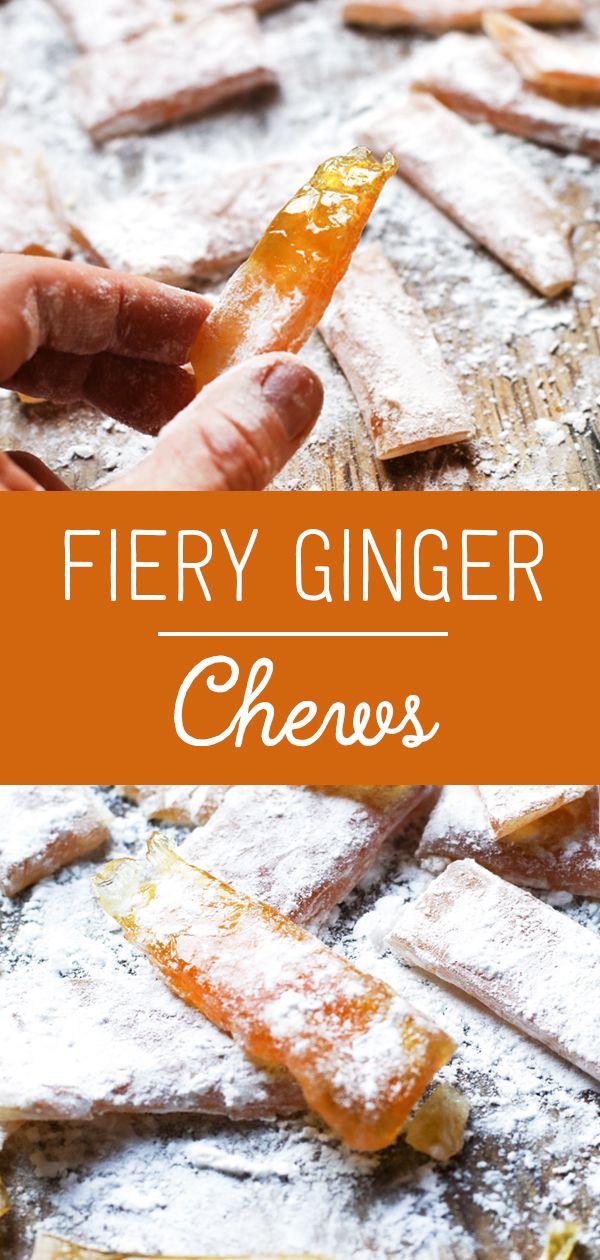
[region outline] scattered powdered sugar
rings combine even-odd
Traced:
[[[349,897],[321,936],[356,965],[386,982],[458,1040],[459,1050],[441,1075],[464,1091],[472,1107],[466,1146],[447,1166],[435,1166],[399,1141],[376,1157],[352,1154],[307,1115],[273,1121],[234,1122],[210,1116],[111,1116],[84,1123],[28,1124],[11,1138],[2,1159],[2,1171],[15,1200],[12,1260],[26,1260],[36,1226],[105,1246],[153,1254],[239,1254],[249,1251],[307,1251],[355,1260],[416,1256],[423,1260],[473,1260],[482,1253],[497,1260],[521,1260],[539,1255],[550,1217],[580,1218],[590,1258],[600,1255],[600,1223],[596,1209],[600,1187],[600,1110],[598,1089],[590,1079],[468,998],[399,961],[384,944],[403,907],[429,886],[433,876],[413,859],[415,837],[388,848],[363,888]],[[94,904],[88,884],[95,865],[89,862],[64,871],[36,887],[23,901],[2,905],[4,970],[23,960],[55,977],[82,975],[88,965],[109,987],[118,967],[124,978],[140,975],[147,966]],[[137,853],[152,829],[138,808],[125,804],[111,791],[113,854]],[[600,932],[600,903],[548,893],[542,899],[592,931]],[[28,1000],[33,1008],[43,1001],[33,985]],[[91,1065],[96,1057],[92,1040],[86,1050]],[[183,833],[165,828],[175,840]],[[177,1043],[169,1043],[177,1060]]]

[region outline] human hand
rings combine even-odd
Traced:
[[[324,396],[317,375],[292,355],[275,352],[252,359],[225,373],[194,397],[194,378],[185,367],[193,343],[211,305],[202,297],[176,288],[98,268],[38,256],[0,255],[0,386],[60,403],[86,402],[141,431],[160,434],[159,441],[135,469],[98,488],[105,490],[261,490],[294,454],[318,417]],[[63,482],[31,454],[0,454],[0,490],[67,489]]]

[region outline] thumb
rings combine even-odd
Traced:
[[[205,491],[262,490],[296,451],[316,421],[322,407],[323,389],[318,377],[292,354],[272,353],[250,360],[228,371],[209,385],[172,421],[164,427],[153,450],[134,470],[102,487],[103,490],[174,490]]]

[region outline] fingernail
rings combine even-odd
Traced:
[[[269,404],[276,410],[289,439],[293,440],[299,437],[313,425],[319,415],[323,400],[323,390],[319,378],[307,367],[299,362],[285,361],[270,367],[262,383],[262,391]]]

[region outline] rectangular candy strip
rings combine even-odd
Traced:
[[[186,861],[207,869],[249,896],[265,901],[298,922],[306,922],[329,912],[353,889],[375,863],[385,843],[398,833],[426,795],[424,786],[341,788],[331,790],[306,786],[279,785],[241,786],[232,787],[206,825],[193,832],[178,849]]]
[[[101,906],[121,924],[127,937],[150,956],[175,991],[235,1039],[249,1055],[269,1065],[287,1068],[300,1086],[308,1105],[353,1149],[376,1150],[392,1143],[427,1084],[453,1053],[455,1043],[384,983],[364,974],[283,915],[183,861],[157,834],[149,843],[145,859],[121,859],[108,864],[94,880]]]
[[[90,788],[78,785],[1,785],[0,790],[0,890],[12,897],[26,887],[47,876],[59,868],[94,850],[109,838],[111,815]]]
[[[536,89],[552,93],[583,95],[590,99],[600,100],[600,43],[596,42],[593,47],[573,44],[536,30],[513,17],[504,14],[487,11],[483,19],[483,27],[486,34],[493,40],[500,52],[514,64],[522,78]]]
[[[504,837],[541,817],[545,814],[581,797],[591,789],[592,785],[479,785],[479,790],[485,805],[493,832],[498,837]]]
[[[22,253],[38,255],[65,256],[69,251],[71,243],[68,228],[58,199],[44,161],[40,155],[32,154],[17,146],[0,143],[0,166],[2,170],[2,195],[0,199],[0,252]]]
[[[168,12],[169,4],[158,0],[94,0],[93,4],[81,3],[81,0],[51,0],[52,5],[67,25],[74,40],[81,49],[86,51],[106,46],[114,42],[126,40],[141,33],[165,17]]]
[[[490,4],[482,0],[346,0],[343,9],[343,18],[347,23],[395,28],[416,29],[435,32],[480,27],[484,12],[509,13],[528,21],[544,24],[561,24],[581,21],[582,7],[580,0],[491,0]]]
[[[118,789],[125,798],[138,804],[147,817],[176,824],[196,826],[207,821],[220,804],[228,790],[226,786],[212,785],[118,785]]]
[[[241,7],[227,12],[199,13],[197,17],[156,27],[132,39],[82,55],[75,63],[72,74],[76,112],[83,125],[95,141],[144,131],[198,114],[228,99],[276,83],[276,75],[265,59],[263,44],[256,15],[251,9]]]
[[[150,1256],[139,1253],[107,1251],[45,1233],[37,1233],[30,1260],[211,1260],[211,1257],[196,1257]],[[271,1253],[268,1257],[262,1253],[253,1252],[251,1256],[230,1256],[227,1260],[322,1260],[322,1258],[301,1253],[294,1253],[294,1257]]]
[[[445,365],[430,325],[420,306],[404,290],[395,270],[377,244],[361,250],[356,254],[344,279],[338,287],[320,325],[321,335],[349,381],[362,415],[372,432],[376,455],[381,459],[390,459],[415,451],[464,440],[474,436],[475,430],[465,402],[449,370]]]
[[[204,173],[195,184],[140,193],[113,200],[80,204],[73,213],[73,235],[95,261],[115,269],[149,277],[167,283],[185,286],[196,280],[213,280],[228,274],[248,256],[278,208],[299,184],[305,167],[301,160],[284,159]]]
[[[428,51],[419,67],[418,82],[445,104],[471,120],[490,123],[497,128],[555,148],[600,158],[600,106],[593,104],[567,104],[547,96],[524,83],[518,69],[485,37],[451,34],[444,37]]]
[[[387,942],[402,958],[465,991],[507,1021],[600,1081],[599,997],[600,991],[600,936],[470,860],[452,863],[419,898],[404,908]]]
[[[419,859],[442,858],[449,860],[472,858],[499,876],[526,887],[565,891],[577,895],[600,897],[600,837],[597,787],[580,798],[511,833],[506,842],[498,839],[493,831],[482,799],[476,787],[468,785],[451,785],[445,787],[426,825],[418,852]]]
[[[304,1107],[301,1090],[287,1073],[269,1071],[252,1063],[231,1039],[172,994],[151,970],[129,974],[117,965],[108,973],[105,968],[83,978],[62,977],[49,968],[22,965],[0,979],[0,998],[3,1015],[3,1034],[0,1040],[0,1122],[48,1119],[83,1122],[100,1115],[122,1112],[225,1114],[241,1120],[295,1113]]]
[[[374,148],[391,147],[397,159],[399,173],[505,264],[545,296],[555,296],[573,285],[574,267],[569,241],[570,230],[565,213],[540,181],[506,155],[500,145],[481,134],[425,92],[400,93],[367,122],[365,136]]]
[[[247,261],[235,272],[203,326],[190,355],[199,389],[232,366],[253,355],[274,350],[298,351],[318,324],[345,270],[383,187],[397,167],[390,153],[380,163],[365,148],[358,148],[344,156],[334,157],[324,162],[275,217]]]

